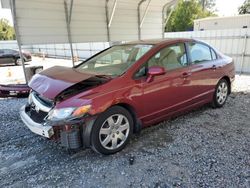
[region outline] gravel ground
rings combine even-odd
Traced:
[[[27,99],[12,99],[0,100],[1,109],[0,114],[0,187],[78,187],[250,187],[250,76],[237,76],[234,87],[234,91],[223,108],[219,109],[212,109],[208,106],[203,107],[188,114],[175,119],[163,122],[156,126],[145,129],[138,135],[134,136],[126,148],[121,152],[111,156],[102,156],[88,149],[70,153],[56,143],[47,140],[30,132],[21,121],[18,114],[19,108],[25,103]]]

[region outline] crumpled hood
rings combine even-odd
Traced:
[[[55,66],[53,67],[45,70],[33,76],[33,77],[29,83],[29,87],[31,88],[43,96],[49,99],[53,99],[59,94],[66,89],[80,82],[88,79],[94,76],[95,75],[78,72],[76,69],[67,67],[59,66]]]

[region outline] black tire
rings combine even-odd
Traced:
[[[133,123],[134,125],[133,119],[129,111],[128,111],[124,108],[120,106],[113,106],[98,116],[93,126],[91,134],[91,147],[95,152],[100,153],[106,155],[113,154],[122,150],[127,144],[131,136],[133,128]],[[100,132],[101,128],[107,123],[109,118],[111,117],[112,118],[118,115],[117,118],[118,118],[120,113],[121,117],[127,117],[122,120],[122,121],[126,120],[126,121],[129,125],[129,130],[125,130],[127,135],[126,139],[124,139],[120,141],[118,137],[118,133],[110,133],[105,137],[103,138],[105,139],[109,136],[110,139],[114,139],[113,137],[111,138],[111,136],[116,136],[120,142],[121,145],[118,148],[114,149],[108,149],[104,147],[100,140],[101,139]],[[112,140],[110,141],[112,146],[113,145]]]
[[[213,98],[212,105],[213,108],[219,108],[223,106],[225,104],[228,97],[229,91],[230,87],[229,89],[229,84],[227,80],[223,78],[223,79],[220,80],[216,86],[216,87]],[[225,88],[223,94],[223,98],[222,100],[219,96],[218,98],[218,93],[221,89],[223,85],[227,88],[225,91]]]
[[[22,62],[20,58],[16,58],[15,61],[15,65],[20,66],[22,65]]]

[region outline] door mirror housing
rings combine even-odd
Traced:
[[[147,74],[147,78],[146,82],[148,83],[152,81],[154,76],[162,75],[166,73],[166,71],[164,67],[158,66],[151,66],[148,70]]]

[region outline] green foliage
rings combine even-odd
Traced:
[[[15,38],[15,32],[13,27],[9,25],[9,24],[8,20],[4,19],[0,19],[0,40],[15,40],[16,36]]]
[[[216,15],[206,9],[204,11],[199,1],[197,0],[180,0],[171,15],[166,26],[165,30],[169,32],[184,31],[192,30],[193,28],[194,20],[196,19],[203,18]]]
[[[245,0],[245,1],[242,6],[241,5],[238,9],[239,14],[246,14],[250,13],[250,0]]]

